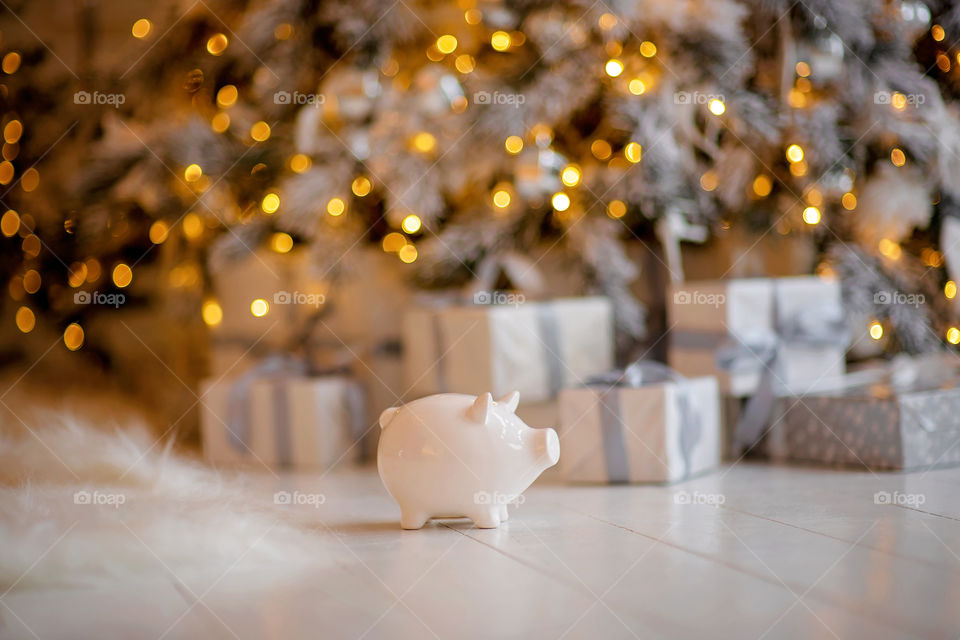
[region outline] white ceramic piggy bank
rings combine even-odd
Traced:
[[[495,402],[489,392],[478,397],[459,394],[439,394],[421,398],[403,406],[387,409],[380,416],[381,431],[377,457],[379,474],[386,488],[401,508],[401,528],[418,530],[432,517],[469,517],[479,528],[494,528],[507,519],[507,503],[513,501],[546,469],[559,461],[559,438],[554,428],[532,429],[514,414],[519,402],[519,393],[515,391]]]

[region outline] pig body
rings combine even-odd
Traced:
[[[507,518],[507,503],[514,501],[546,469],[559,461],[559,440],[554,429],[532,429],[515,415],[520,394],[513,392],[495,402],[489,393],[479,396],[456,394],[438,394],[419,399],[400,407],[388,409],[380,416],[381,433],[377,457],[379,474],[386,488],[401,508],[401,526],[405,529],[419,529],[432,517],[468,517],[480,528],[494,528]]]

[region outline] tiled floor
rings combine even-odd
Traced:
[[[264,476],[257,486],[266,494],[282,489],[324,494],[324,504],[289,506],[325,544],[334,560],[302,574],[297,580],[268,583],[257,577],[224,575],[214,584],[188,584],[171,575],[162,581],[97,589],[15,590],[0,598],[0,637],[7,638],[450,638],[960,638],[960,469],[911,474],[882,474],[742,464],[671,487],[633,486],[570,487],[541,480],[512,511],[510,521],[497,530],[478,530],[465,520],[435,521],[419,532],[399,530],[399,511],[370,469],[324,476]]]

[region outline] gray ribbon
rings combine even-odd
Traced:
[[[624,369],[594,376],[585,381],[585,386],[604,388],[600,391],[601,409],[601,425],[605,463],[609,480],[613,482],[628,482],[630,478],[623,419],[620,404],[620,389],[639,388],[646,385],[668,382],[676,382],[680,424],[679,443],[684,463],[684,477],[691,475],[691,455],[702,436],[702,422],[697,400],[686,378],[674,370],[661,363],[641,360],[633,363]]]
[[[563,385],[563,362],[560,353],[561,348],[559,337],[559,330],[555,307],[549,303],[540,303],[535,305],[537,316],[537,322],[543,349],[544,364],[547,372],[547,379],[550,397],[555,397]]]
[[[250,451],[250,391],[254,382],[265,377],[273,383],[271,398],[275,442],[278,460],[281,465],[288,465],[292,458],[289,417],[289,401],[287,388],[283,378],[306,374],[306,365],[300,361],[284,355],[275,355],[267,358],[244,373],[231,387],[228,398],[227,417],[229,441],[234,448],[245,454]]]

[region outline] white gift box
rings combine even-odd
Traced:
[[[489,391],[498,396],[517,390],[523,403],[536,403],[551,400],[563,386],[579,384],[588,377],[612,369],[614,361],[614,338],[611,302],[601,297],[559,299],[543,302],[522,302],[512,305],[493,305],[420,307],[407,312],[403,322],[405,374],[411,394],[418,395],[446,392],[480,394]]]
[[[588,387],[564,389],[559,397],[561,455],[560,472],[565,479],[576,482],[670,482],[694,475],[717,466],[721,458],[721,429],[718,384],[716,378],[710,376],[646,384],[636,387]]]
[[[674,286],[668,305],[668,323],[670,327],[669,366],[685,376],[716,375],[723,392],[739,397],[753,395],[764,375],[773,375],[776,384],[793,386],[841,375],[845,372],[846,331],[838,328],[843,322],[843,310],[839,283],[813,276],[778,278],[755,278],[692,282]],[[718,351],[730,344],[737,344],[747,365],[725,368],[718,361]],[[764,363],[761,355],[768,347],[775,350],[777,360]],[[768,373],[766,364],[774,370]]]
[[[204,457],[212,462],[230,465],[263,465],[273,468],[285,467],[323,469],[342,463],[355,461],[362,450],[355,442],[366,430],[362,389],[351,379],[336,376],[312,377],[295,375],[273,376],[267,375],[245,380],[241,378],[207,379],[201,383],[202,412],[200,417]]]

